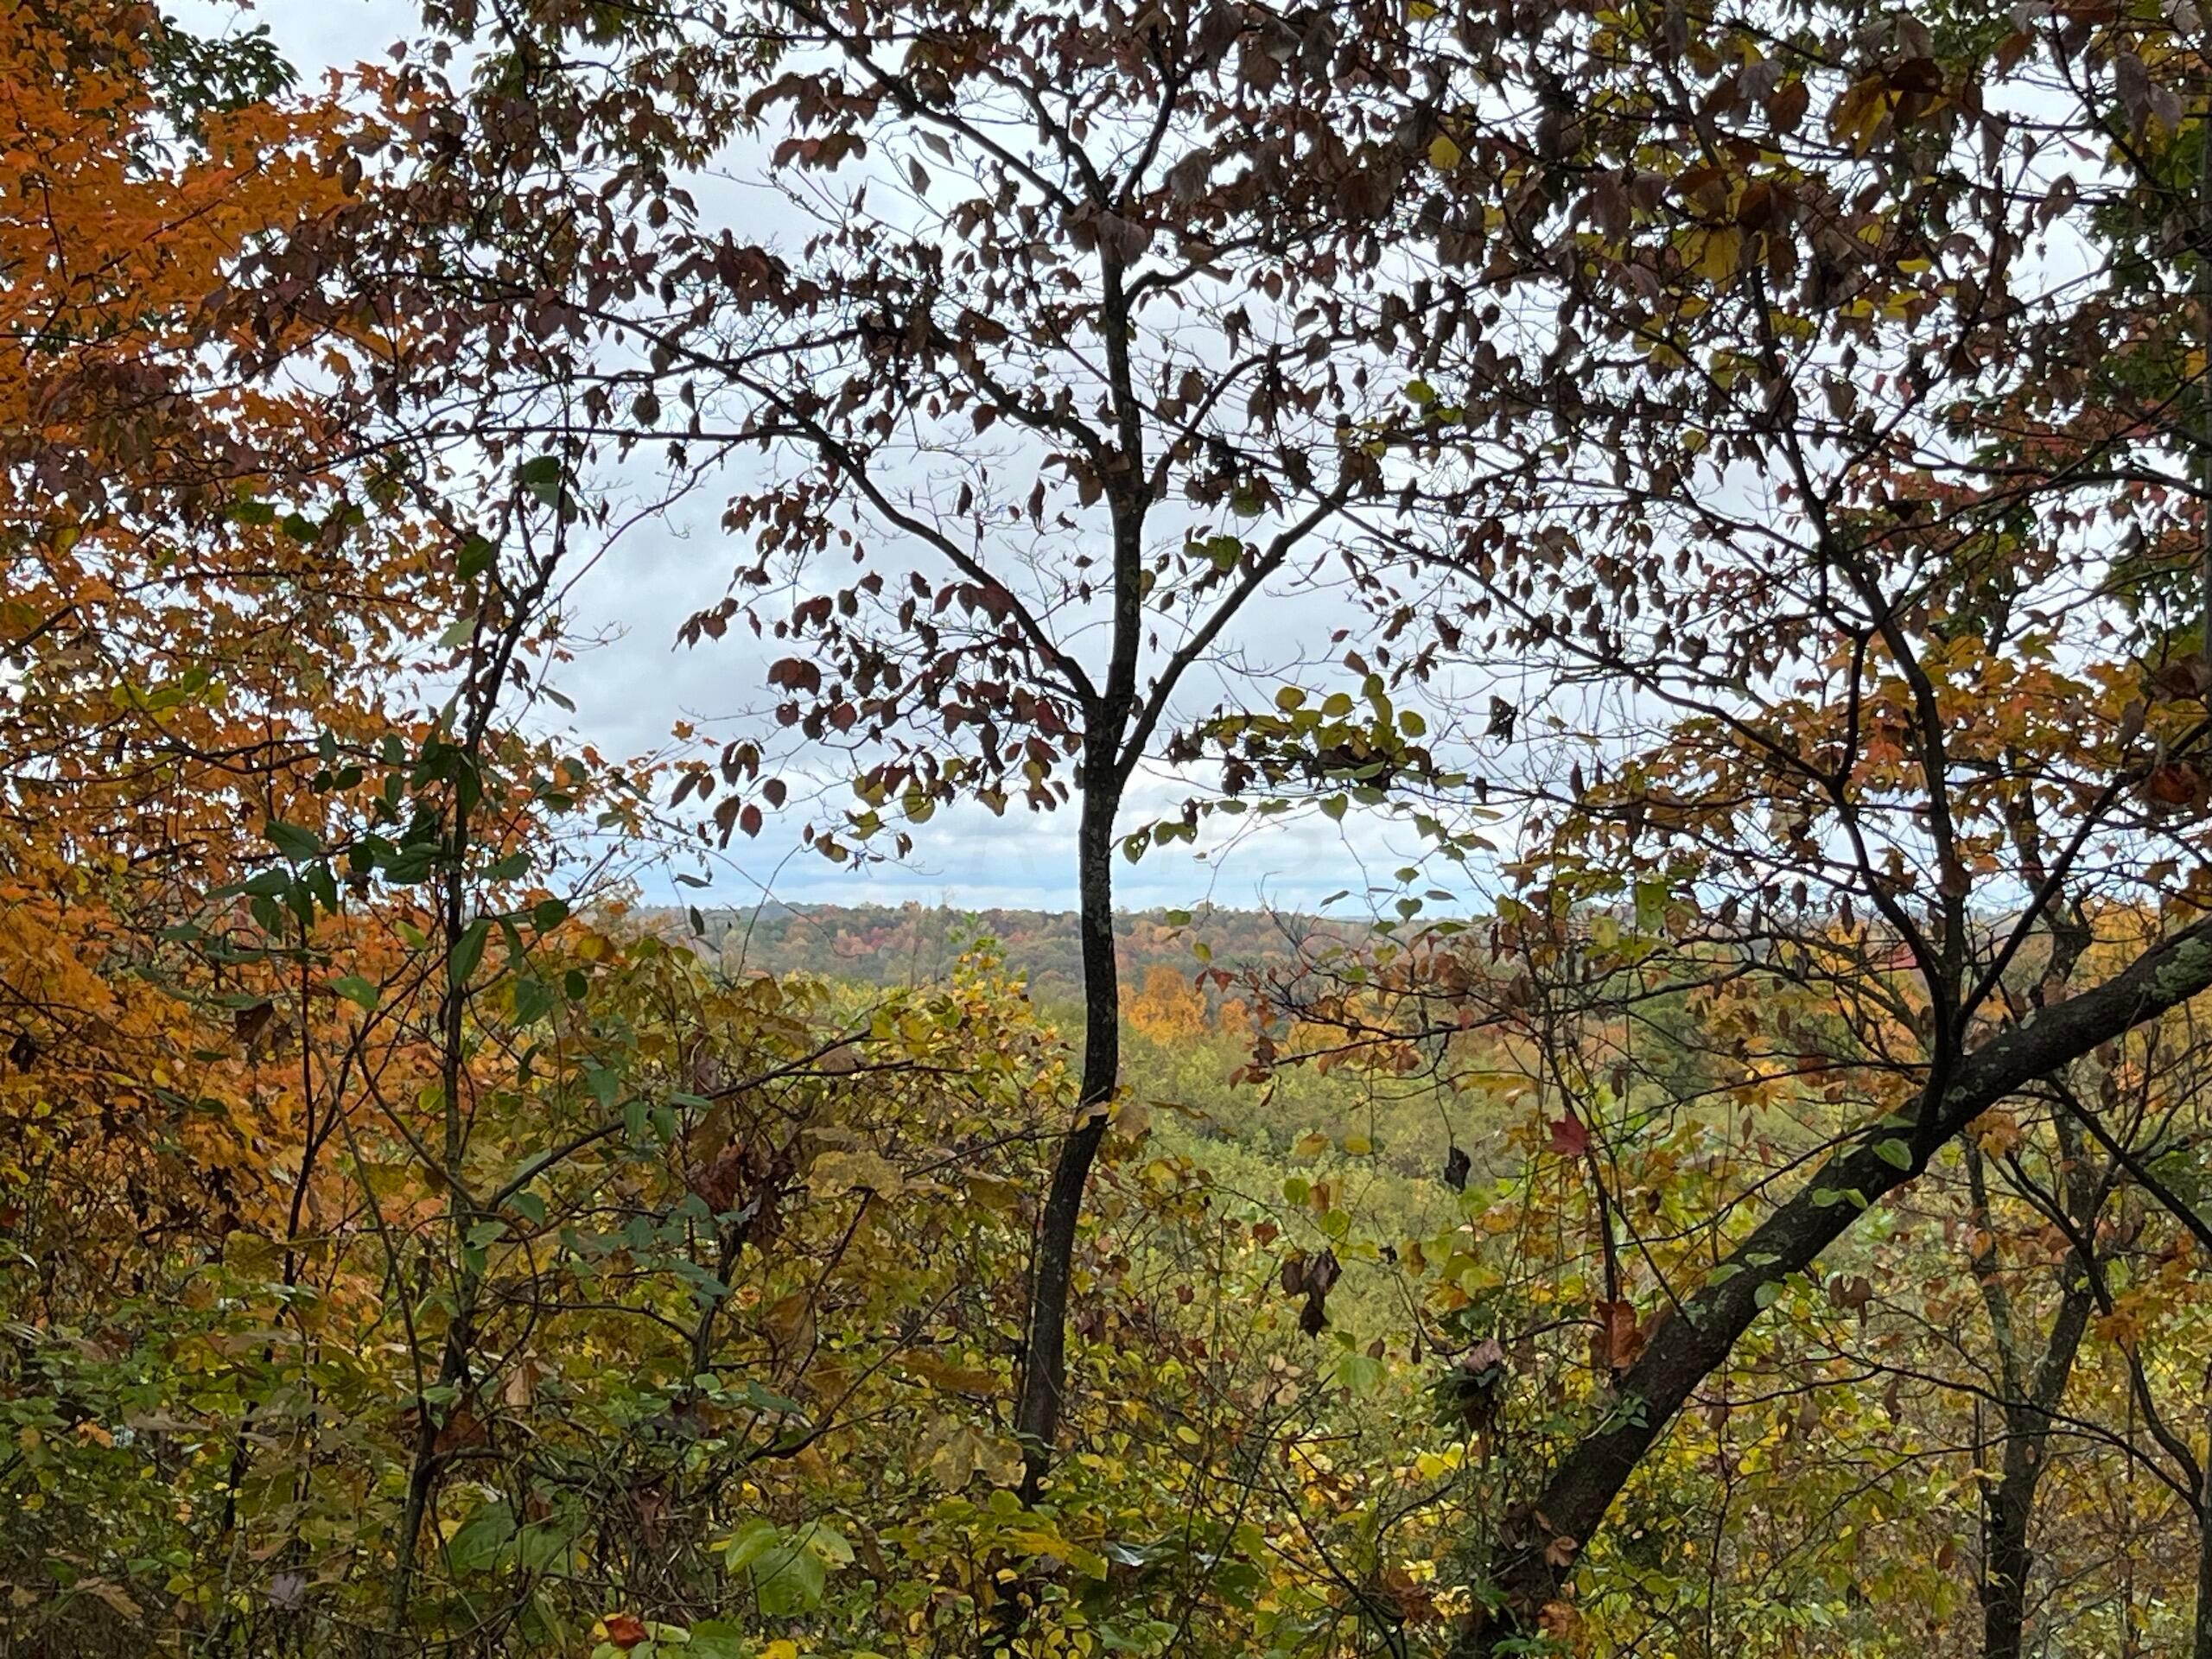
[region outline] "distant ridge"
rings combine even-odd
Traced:
[[[696,912],[705,948],[732,971],[805,972],[859,983],[886,986],[922,983],[944,976],[967,945],[983,937],[998,941],[1009,967],[1027,976],[1033,993],[1045,1001],[1074,997],[1081,988],[1077,920],[1074,912],[1000,908],[967,909],[946,905],[850,906],[770,902],[753,908]],[[1207,947],[1211,965],[1229,969],[1287,964],[1295,957],[1300,943],[1349,942],[1365,934],[1363,926],[1290,912],[1200,906],[1188,912],[1151,909],[1117,914],[1122,970],[1135,977],[1157,963],[1197,973],[1205,966],[1193,946]],[[661,906],[636,912],[651,927],[692,934],[692,912]]]

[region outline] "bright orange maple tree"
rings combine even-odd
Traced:
[[[263,823],[315,817],[308,785],[327,760],[317,740],[365,745],[387,728],[385,703],[454,584],[397,515],[331,468],[340,442],[302,375],[246,378],[228,363],[253,334],[226,307],[226,280],[242,256],[342,199],[350,181],[335,105],[225,93],[152,7],[67,0],[0,16],[0,1041],[11,1058],[0,1078],[0,1117],[11,1129],[6,1183],[41,1192],[34,1211],[63,1229],[113,1205],[129,1209],[130,1231],[235,1219],[264,1161],[255,1145],[282,1095],[232,1076],[265,993],[251,969],[185,962],[164,934],[191,902],[267,855]],[[168,1200],[151,1190],[181,1155],[199,1167]]]

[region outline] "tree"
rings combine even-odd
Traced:
[[[362,364],[362,397],[430,443],[556,435],[578,458],[660,445],[683,488],[759,449],[771,470],[733,496],[722,524],[745,543],[735,591],[684,629],[695,644],[744,620],[788,652],[768,668],[782,723],[813,753],[849,751],[861,804],[810,823],[806,839],[836,859],[963,799],[997,810],[1073,806],[1084,969],[1084,1077],[1040,1212],[1018,1425],[1035,1497],[1058,1443],[1082,1198],[1119,1078],[1114,856],[1196,836],[1198,804],[1133,827],[1125,809],[1148,760],[1194,754],[1192,677],[1264,677],[1269,596],[1318,588],[1347,506],[1382,494],[1389,443],[1424,420],[1360,343],[1408,315],[1381,232],[1426,185],[1433,147],[1380,7],[1290,17],[1229,5],[818,8],[801,3],[740,26],[707,8],[657,7],[572,24],[614,68],[589,75],[560,67],[563,23],[503,24],[465,96],[417,59],[387,87],[399,152],[372,207],[332,216],[296,314],[335,321],[372,296],[414,325],[406,354]],[[1364,665],[1366,709],[1282,690],[1281,723],[1359,784],[1422,760],[1418,717],[1399,715]],[[775,132],[764,176],[803,221],[804,241],[785,249],[708,215],[673,173],[760,125]],[[755,832],[791,788],[761,745],[743,739],[690,767],[676,798],[711,797],[721,836]]]
[[[122,1240],[160,1240],[221,1224],[258,1198],[253,1139],[272,1125],[251,1095],[214,1089],[204,1112],[176,1087],[268,988],[199,961],[167,931],[197,891],[243,875],[265,851],[238,826],[296,816],[318,770],[318,728],[357,741],[381,733],[387,680],[450,588],[405,537],[368,533],[362,497],[331,468],[340,441],[310,397],[242,381],[220,364],[232,336],[220,300],[241,257],[342,199],[334,148],[344,120],[327,102],[278,109],[267,98],[283,81],[263,42],[197,43],[143,6],[63,5],[15,9],[0,25],[0,263],[9,272],[0,316],[12,370],[0,383],[0,636],[10,680],[0,709],[0,871],[10,894],[0,965],[12,1063],[6,1094],[16,1181],[38,1185],[23,1239],[43,1257],[115,1271]]]
[[[1129,1025],[1147,1039],[1163,1046],[1188,1042],[1205,1032],[1207,1024],[1205,995],[1192,982],[1189,976],[1166,963],[1155,963],[1145,970],[1141,990],[1126,999],[1126,1017]]]
[[[2188,29],[2096,11],[2028,20],[1862,18],[1819,9],[1780,33],[1753,10],[1700,16],[1656,4],[1607,13],[1438,18],[1412,42],[1439,92],[1455,192],[1484,208],[1484,228],[1432,244],[1446,274],[1409,334],[1441,396],[1477,412],[1451,453],[1482,477],[1547,421],[1543,474],[1388,532],[1481,651],[1517,656],[1542,695],[1494,705],[1489,800],[1516,803],[1523,832],[1498,933],[1521,968],[1510,995],[1627,1020],[1663,985],[1752,986],[1731,1069],[1745,1090],[1820,1085],[1834,1113],[1804,1178],[1713,1207],[1714,1262],[1660,1293],[1674,1311],[1614,1379],[1615,1408],[1593,1421],[1487,1549],[1498,1600],[1465,1632],[1464,1652],[1503,1651],[1533,1630],[1625,1482],[1768,1302],[1976,1119],[2212,985],[2212,935],[2203,917],[2203,688],[2195,575],[2203,540],[2196,437],[2183,416],[2202,372],[2185,276],[2199,261]],[[1806,1021],[1787,988],[1834,999],[1834,1020]],[[2029,119],[2007,101],[2031,86],[2051,104]],[[2124,945],[2116,958],[2067,944],[2075,932]],[[2069,143],[2101,170],[2077,178]],[[2057,258],[2062,232],[2089,256]]]

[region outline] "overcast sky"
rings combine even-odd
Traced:
[[[736,735],[767,699],[761,676],[766,658],[734,629],[725,640],[693,650],[674,645],[682,621],[721,596],[739,557],[716,525],[721,496],[697,499],[688,513],[634,530],[575,589],[571,620],[579,632],[606,639],[555,682],[577,704],[576,733],[611,758],[661,747],[674,721],[691,720]],[[907,865],[852,874],[798,849],[798,814],[772,819],[761,836],[703,866],[693,856],[646,865],[638,877],[647,898],[745,906],[761,897],[854,903],[946,900],[957,906],[1073,907],[1072,812],[1038,816],[1015,807],[1001,820],[977,808],[942,812],[916,833],[916,850]],[[1414,847],[1410,836],[1360,822],[1356,811],[1341,826],[1315,816],[1276,820],[1200,860],[1179,845],[1118,871],[1122,900],[1128,905],[1309,906],[1338,890],[1385,887]],[[331,69],[382,56],[416,22],[410,0],[266,0],[251,11],[223,0],[171,0],[175,16],[205,35],[264,23],[306,84]],[[1332,602],[1319,595],[1267,613],[1271,627],[1325,637]],[[1155,779],[1125,809],[1124,828],[1150,818],[1179,797],[1168,781]],[[696,893],[672,883],[677,869],[710,872],[713,887]],[[1296,651],[1305,641],[1276,637],[1258,643]]]

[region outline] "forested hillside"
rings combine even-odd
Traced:
[[[992,940],[1010,969],[1023,976],[1037,999],[1059,1006],[1079,1002],[1083,979],[1078,917],[1072,912],[963,908],[911,903],[899,906],[767,904],[745,911],[696,910],[654,910],[639,912],[641,924],[675,937],[692,938],[731,972],[802,973],[874,986],[912,985],[943,978],[977,940]],[[1114,928],[1121,975],[1135,982],[1157,967],[1179,970],[1189,980],[1209,966],[1243,972],[1290,964],[1305,954],[1364,942],[1366,926],[1277,912],[1202,907],[1193,912],[1156,911],[1116,914]]]
[[[368,8],[4,0],[0,44],[0,1659],[2145,1659],[2212,1655],[2212,24],[2194,0],[1872,7],[1848,0],[378,0]],[[985,893],[1065,871],[1033,910],[777,903],[951,849]],[[1132,910],[1133,866],[1217,877],[1256,856],[1315,914]],[[388,52],[329,54],[370,13]]]

